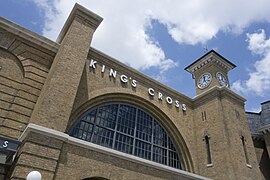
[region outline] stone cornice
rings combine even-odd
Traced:
[[[2,17],[0,17],[0,28],[5,30],[10,33],[17,36],[38,46],[46,49],[47,50],[51,51],[54,53],[58,52],[59,44],[44,37],[27,29],[16,24]]]
[[[208,90],[194,97],[193,100],[194,107],[195,107],[199,105],[207,103],[208,101],[213,99],[216,98],[224,98],[224,97],[233,99],[234,100],[238,103],[242,105],[244,105],[244,102],[247,100],[245,99],[228,88],[226,87],[214,86]]]
[[[102,21],[103,19],[99,16],[91,11],[76,3],[73,8],[61,31],[58,37],[56,43],[57,41],[60,45],[65,35],[70,27],[70,26],[76,17],[80,18],[81,19],[88,24],[95,30],[97,30],[96,29]]]
[[[202,176],[185,171],[177,169],[157,163],[131,155],[115,150],[98,145],[89,142],[76,138],[72,137],[65,133],[51,129],[41,126],[35,124],[29,123],[19,139],[20,141],[24,141],[31,132],[37,133],[46,136],[51,137],[55,139],[61,140],[69,144],[80,147],[95,151],[113,156],[118,158],[127,160],[136,163],[151,167],[157,169],[168,172],[170,173],[179,175],[179,177],[192,179],[197,180],[209,180],[211,179]]]
[[[212,50],[206,54],[187,67],[184,69],[192,74],[193,74],[198,70],[205,66],[206,65],[210,63],[216,64],[220,66],[228,71],[236,67],[235,65],[213,50]]]

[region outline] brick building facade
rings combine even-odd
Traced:
[[[34,170],[38,170],[44,179],[222,179],[263,179],[259,165],[248,124],[244,107],[244,99],[229,89],[228,71],[236,66],[213,50],[212,50],[186,68],[195,78],[197,95],[192,99],[135,70],[99,51],[91,47],[91,42],[94,33],[103,19],[76,3],[56,42],[51,41],[0,17],[0,141],[1,145],[0,152],[0,177],[8,179],[25,179],[27,174]]]

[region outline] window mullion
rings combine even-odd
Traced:
[[[114,131],[113,140],[112,148],[113,150],[115,146],[116,136],[117,127],[118,123],[119,115],[120,104],[118,104],[117,107],[116,119]]]
[[[135,155],[138,148],[138,152],[136,156],[163,164],[170,166],[174,168],[183,168],[182,160],[182,156],[178,152],[171,138],[168,133],[159,122],[146,112],[136,107],[130,105],[126,105],[119,103],[115,103],[112,107],[112,104],[100,105],[90,110],[86,113],[95,120],[87,122],[82,118],[77,124],[84,122],[89,124],[88,130],[92,123],[92,131],[90,139],[90,142],[98,144],[98,145],[107,146],[106,142],[109,140],[109,144],[112,143],[109,147],[116,150],[128,153]],[[120,115],[121,115],[121,110],[126,111],[123,113],[125,116],[122,123]],[[115,122],[115,127],[112,126],[112,124],[106,125],[104,118],[111,123]],[[78,125],[74,125],[71,131],[71,136],[77,126]],[[97,138],[105,138],[104,143],[101,143],[101,140],[97,141]],[[210,146],[209,140],[210,139],[206,138],[206,145]],[[119,146],[116,142],[119,134]],[[155,138],[159,141],[155,145]],[[101,118],[100,122],[98,125],[98,118]],[[100,123],[104,125],[104,127],[99,126]],[[147,130],[152,125],[150,131]],[[139,132],[139,136],[137,137],[137,132]],[[106,117],[102,117],[104,113]],[[115,119],[111,119],[114,115]],[[207,147],[210,152],[210,147]],[[90,112],[93,112],[95,110],[95,114]],[[149,152],[149,146],[150,148],[150,155]],[[109,119],[106,119],[107,115]],[[102,128],[99,132],[99,128]],[[96,134],[100,132],[100,135]],[[180,163],[178,165],[174,163]],[[149,135],[151,135],[150,140]],[[120,123],[120,127],[118,123]],[[245,143],[241,142],[245,145]],[[130,144],[132,147],[131,149]]]
[[[153,162],[153,151],[154,137],[154,122],[153,118],[151,118],[152,122],[152,131],[151,144],[151,150],[150,148],[151,155],[151,159]]]
[[[133,144],[132,155],[136,154],[135,153],[135,149],[136,141],[135,143],[136,139],[136,132],[137,126],[138,112],[138,108],[136,108],[135,123],[134,131],[133,138]]]
[[[97,107],[97,108],[94,120],[93,125],[93,130],[91,135],[90,142],[93,142],[93,140],[96,128],[96,122],[99,110],[99,107]]]
[[[167,143],[166,146],[166,157],[167,155],[166,159],[167,159],[166,165],[170,166],[169,165],[169,137],[167,133],[166,134]]]

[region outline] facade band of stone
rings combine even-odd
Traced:
[[[27,174],[33,171],[39,171],[43,179],[79,179],[84,180],[107,179],[184,179],[216,179],[220,180],[235,179],[270,179],[270,101],[262,103],[262,111],[258,113],[245,112],[244,107],[245,99],[231,90],[228,76],[228,72],[237,66],[213,50],[209,52],[184,69],[194,77],[197,95],[192,99],[137,71],[99,51],[91,47],[91,42],[94,33],[101,22],[102,18],[81,6],[76,4],[61,31],[56,42],[43,37],[0,17],[0,179],[26,179]]]

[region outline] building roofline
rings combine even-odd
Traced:
[[[260,112],[256,113],[258,112],[250,112],[246,111],[247,114],[253,114],[260,115],[262,113]]]
[[[194,62],[185,68],[186,71],[190,72],[189,69],[190,68],[204,58],[212,53],[218,56],[219,57],[231,66],[231,69],[235,68],[237,66],[231,62],[227,59],[212,49],[213,50],[211,50],[198,59]]]
[[[55,53],[58,51],[59,45],[59,44],[47,38],[36,33],[21,26],[2,17],[0,17],[0,27],[8,32],[13,34],[25,40],[30,41],[30,42],[46,49]]]
[[[268,103],[270,103],[270,100],[264,102],[262,102],[261,105]]]

